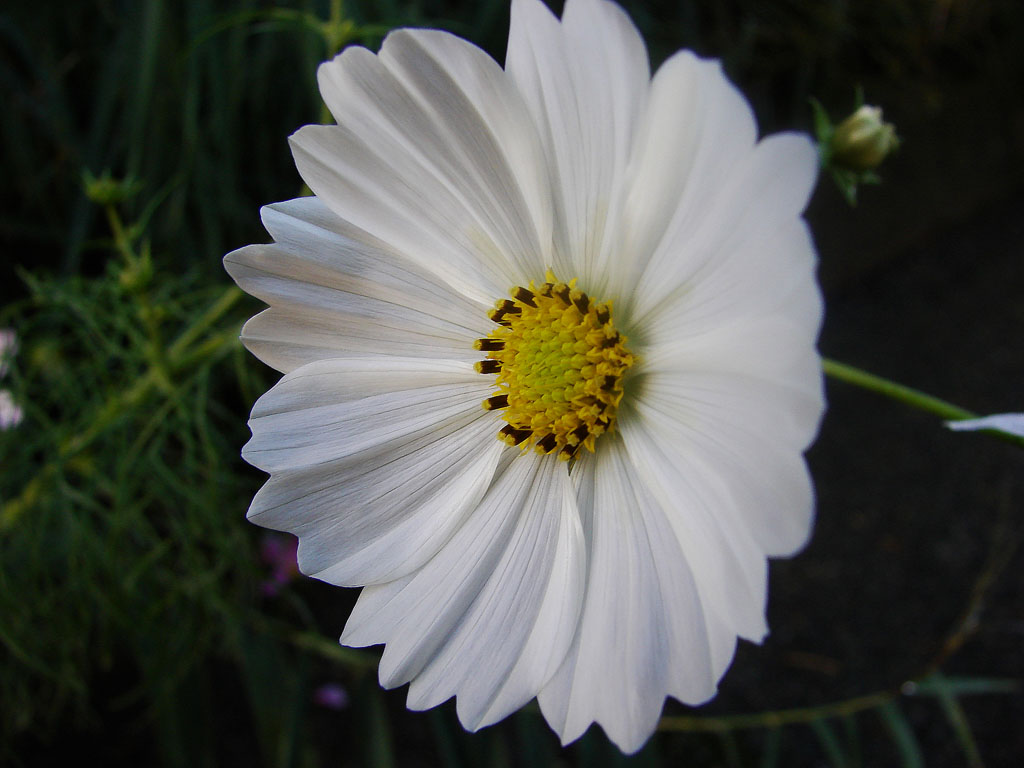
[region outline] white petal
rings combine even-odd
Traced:
[[[677,318],[681,304],[704,301],[708,297],[740,314],[755,312],[759,305],[745,308],[743,295],[759,295],[782,301],[795,275],[805,279],[810,287],[804,293],[813,301],[813,246],[801,230],[800,217],[817,175],[817,155],[808,137],[791,134],[776,134],[761,141],[754,150],[733,165],[730,175],[704,188],[702,205],[687,204],[684,198],[638,284],[635,309],[631,312],[632,322],[644,327],[656,326],[667,315]]]
[[[772,442],[784,451],[803,452],[815,435],[824,409],[819,360],[814,356],[800,370],[805,373],[804,380],[794,375],[794,382],[780,382],[739,370],[730,370],[711,354],[694,349],[682,360],[652,356],[649,368],[656,369],[635,384],[635,399],[650,403],[657,401],[657,409],[669,413],[687,428],[714,434],[717,429],[726,426]]]
[[[433,556],[476,507],[491,482],[503,444],[496,438],[499,425],[481,408],[465,422],[451,421],[419,441],[395,441],[379,452],[349,456],[341,460],[273,475],[253,500],[248,518],[262,526],[288,531],[299,536],[298,562],[302,573],[342,586],[361,586],[392,581],[418,569]]]
[[[256,402],[249,424],[254,435],[242,452],[245,460],[270,473],[324,464],[361,454],[366,458],[397,443],[428,441],[440,429],[469,423],[480,415],[482,401],[491,393],[493,386],[467,363],[383,358],[325,360],[311,363],[288,374]]]
[[[647,343],[636,347],[643,360],[635,386],[640,391],[652,385],[665,391],[668,397],[683,400],[683,409],[708,401],[713,411],[734,422],[756,423],[758,433],[798,451],[805,449],[816,434],[825,403],[821,363],[815,344],[822,317],[822,300],[813,272],[815,258],[805,224],[795,216],[770,237],[752,239],[732,256],[723,255],[719,263],[648,318],[644,330]],[[762,258],[746,258],[746,249],[761,251]]]
[[[273,245],[251,245],[225,256],[225,267],[243,290],[267,302],[271,308],[251,319],[243,329],[242,340],[256,356],[284,373],[314,360],[343,356],[381,354],[449,359],[478,359],[471,342],[491,330],[484,306],[466,299],[433,276],[350,227],[333,215],[319,199],[310,196],[263,208],[263,221],[277,242]]]
[[[632,257],[614,262],[618,267],[617,284],[633,286],[653,256],[659,261],[681,257],[670,249],[657,250],[670,228],[692,227],[702,220],[724,178],[731,174],[735,164],[749,155],[758,136],[754,116],[744,96],[727,80],[718,61],[702,60],[685,50],[669,58],[657,71],[651,83],[649,98],[635,134],[623,214],[624,228],[621,250]],[[635,297],[627,294],[618,298],[624,312]]]
[[[480,49],[447,33],[430,30],[398,30],[387,37],[378,56],[354,46],[320,68],[321,93],[337,118],[339,126],[307,126],[291,137],[296,161],[305,181],[339,216],[377,237],[471,297],[489,304],[506,295],[509,287],[543,275],[550,241],[550,201],[542,174],[542,157],[536,135],[516,90],[499,66]]]
[[[650,429],[651,425],[637,413],[622,413],[619,424],[632,467],[645,488],[657,499],[674,532],[678,544],[693,575],[708,622],[716,618],[724,622],[722,646],[711,645],[713,676],[717,680],[730,662],[736,634],[754,642],[760,642],[767,631],[764,612],[767,595],[767,558],[757,545],[749,529],[743,525],[728,488],[715,484],[686,463],[691,445]]]
[[[762,383],[749,386],[739,378],[731,384],[728,377],[707,378],[708,386],[701,385],[699,377],[651,376],[642,391],[632,400],[633,412],[648,435],[665,447],[666,457],[674,457],[680,469],[715,510],[726,537],[742,546],[741,538],[747,530],[762,553],[772,556],[789,556],[804,546],[810,534],[814,506],[813,487],[800,451],[804,446],[802,439],[813,429],[806,423],[787,425],[787,420],[798,421],[802,418],[816,428],[821,406],[806,405],[802,416],[785,413],[794,406],[784,390],[773,391]]]
[[[952,430],[957,431],[992,429],[1024,438],[1024,413],[1009,413],[987,416],[981,418],[946,422],[946,426]]]
[[[694,704],[705,700],[715,693],[715,678],[706,620],[694,579],[673,530],[663,510],[635,472],[619,437],[603,437],[597,453],[582,458],[574,468],[589,555],[587,586],[583,610],[573,647],[559,671],[538,697],[544,715],[566,744],[579,737],[594,720],[625,753],[636,752],[655,729],[666,694]]]
[[[620,7],[604,0],[568,0],[561,25],[539,0],[513,0],[506,68],[522,93],[543,143],[553,197],[555,220],[555,270],[560,278],[580,277],[587,291],[600,293],[604,286],[607,261],[623,256],[615,251],[621,183],[629,157],[636,120],[642,109],[648,86],[649,72],[645,47],[636,29]]]
[[[815,279],[817,258],[808,228],[802,219],[794,217],[768,230],[753,233],[742,241],[731,243],[717,253],[715,258],[705,262],[670,292],[666,292],[659,304],[653,304],[640,323],[645,341],[650,344],[671,343],[725,330],[743,324],[758,326],[771,315],[792,323],[800,338],[813,343],[820,327],[823,311],[821,295]],[[624,318],[622,323],[638,321]],[[682,245],[679,252],[688,253]]]
[[[395,583],[364,589],[341,640],[353,646],[387,642],[380,670],[382,684],[391,687],[412,680],[408,705],[416,710],[433,706],[455,695],[460,721],[471,730],[503,718],[532,698],[557,668],[571,642],[578,615],[585,563],[580,526],[564,464],[553,458],[530,455],[514,458],[470,517],[435,558],[416,573]]]

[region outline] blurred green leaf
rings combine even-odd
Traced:
[[[779,758],[782,739],[782,727],[773,727],[764,729],[764,741],[761,753],[760,768],[776,768],[779,764]]]
[[[383,691],[376,686],[375,681],[371,680],[368,689],[368,694],[366,698],[368,725],[367,737],[364,746],[366,754],[366,764],[372,768],[395,768],[396,762],[394,751],[394,736],[386,709],[384,699],[385,695]]]
[[[893,740],[900,758],[900,763],[903,768],[924,768],[924,759],[916,737],[908,721],[897,703],[890,701],[877,708],[878,714]]]
[[[810,726],[831,766],[835,768],[848,768],[848,762],[838,738],[827,721],[823,719],[812,720]]]
[[[450,728],[446,722],[440,709],[436,708],[428,712],[431,728],[441,761],[442,768],[462,768],[462,763],[459,757],[456,741]]]
[[[964,710],[957,698],[958,694],[947,682],[944,676],[939,672],[935,672],[930,676],[929,681],[941,705],[942,709],[971,768],[981,768],[983,762]]]
[[[1010,694],[1019,692],[1021,688],[1021,681],[1015,679],[966,676],[955,676],[947,677],[938,672],[912,683],[912,695],[944,697],[949,696],[959,696],[989,694]]]

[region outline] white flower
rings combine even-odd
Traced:
[[[955,431],[970,431],[991,429],[1019,437],[1024,437],[1024,413],[1008,413],[992,415],[974,419],[951,421],[945,423],[948,428]]]
[[[505,69],[472,44],[437,30],[399,30],[387,37],[379,54],[352,47],[319,69],[320,90],[339,125],[304,127],[291,138],[296,163],[315,196],[268,206],[262,216],[275,244],[249,246],[226,256],[225,265],[239,285],[271,306],[244,326],[243,341],[256,356],[286,374],[254,407],[245,459],[272,475],[248,510],[254,523],[298,535],[301,571],[334,584],[364,587],[341,640],[354,647],[385,643],[379,678],[386,688],[409,683],[408,706],[423,710],[456,695],[458,716],[469,730],[497,722],[536,696],[548,722],[567,744],[597,721],[624,752],[636,751],[654,731],[666,695],[694,705],[712,697],[741,637],[757,642],[765,636],[766,557],[790,555],[804,546],[811,526],[813,495],[802,452],[814,437],[823,408],[820,359],[814,346],[822,314],[812,241],[801,215],[816,176],[815,147],[801,134],[757,138],[752,110],[715,63],[679,52],[650,77],[644,44],[623,10],[604,0],[568,0],[561,23],[537,0],[515,0]]]

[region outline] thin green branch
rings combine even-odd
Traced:
[[[927,696],[938,699],[987,694],[1016,694],[1020,689],[1019,681],[1002,678],[973,678],[969,677],[945,678],[936,670],[904,684],[897,689],[882,690],[817,706],[772,710],[746,714],[715,716],[687,715],[662,717],[657,727],[661,731],[698,732],[723,732],[750,729],[775,729],[792,725],[809,725],[826,720],[846,718],[871,710],[877,710],[883,714],[901,698],[912,696]]]
[[[756,713],[713,717],[701,716],[665,716],[659,721],[658,729],[664,731],[709,732],[764,728],[774,728],[795,724],[809,724],[828,718],[848,716],[881,706],[897,697],[899,693],[895,691],[883,691],[814,707],[773,710]]]
[[[846,364],[826,358],[823,362],[825,374],[830,377],[874,392],[909,405],[915,408],[926,411],[948,420],[958,420],[976,418],[977,414],[943,400],[920,391],[897,383]]]
[[[224,292],[196,321],[173,342],[168,350],[168,357],[170,365],[174,367],[184,355],[187,349],[237,303],[244,294],[237,286],[231,285]]]
[[[131,242],[131,238],[120,217],[115,206],[111,204],[107,204],[104,208],[108,223],[114,238],[114,242],[115,248],[124,260],[126,265],[131,264],[135,258]]]
[[[951,403],[918,390],[892,381],[847,364],[825,358],[823,362],[824,372],[829,377],[868,390],[947,420],[954,421],[978,418],[978,414]],[[1007,442],[1024,447],[1024,438],[996,429],[985,429],[980,431]]]

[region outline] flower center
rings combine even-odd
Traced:
[[[549,269],[543,285],[512,288],[511,299],[500,300],[488,315],[498,326],[487,338],[476,340],[475,349],[488,352],[487,359],[475,364],[477,372],[496,375],[497,392],[482,403],[486,410],[502,409],[507,425],[500,430],[498,438],[514,447],[532,439],[536,450],[543,454],[557,452],[564,461],[573,458],[582,446],[593,452],[596,438],[614,427],[617,408],[623,395],[622,376],[635,360],[625,346],[626,339],[613,327],[611,303],[595,303],[577,287],[575,278],[568,283],[559,282]]]

